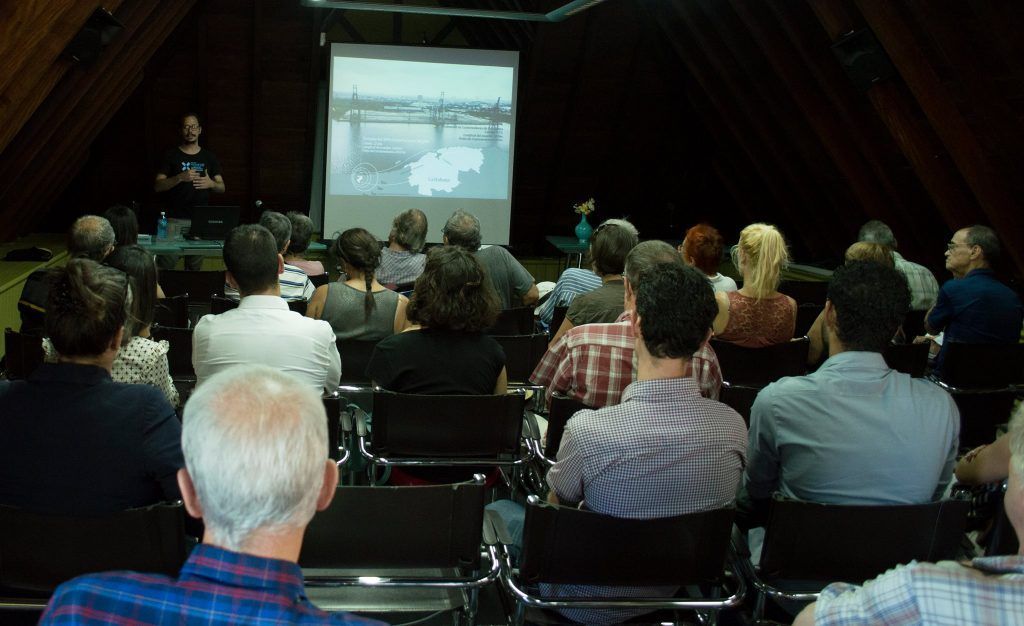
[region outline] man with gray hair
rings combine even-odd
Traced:
[[[110,623],[128,620],[137,624],[195,623],[212,624],[266,623],[367,624],[379,623],[340,613],[329,614],[317,608],[305,596],[302,573],[297,563],[305,529],[316,511],[327,509],[338,485],[338,469],[329,457],[326,418],[320,397],[290,376],[263,365],[243,365],[218,373],[190,397],[184,409],[182,445],[186,465],[176,475],[187,513],[205,523],[202,543],[193,550],[177,579],[159,575],[119,572],[85,575],[60,586],[54,594],[40,623]]]
[[[75,220],[68,234],[67,245],[69,258],[87,258],[100,263],[114,250],[116,237],[112,226],[106,218],[94,215],[84,215]],[[20,332],[28,334],[41,334],[44,326],[47,299],[49,294],[48,279],[49,272],[46,268],[34,271],[27,279],[18,302],[21,324]]]
[[[796,619],[794,626],[824,625],[885,624],[1019,624],[1024,613],[1024,410],[1019,410],[1011,423],[1009,437],[1011,456],[1008,479],[1003,505],[1021,546],[1017,555],[983,557],[961,562],[917,563],[898,566],[861,586],[835,582],[824,589],[816,602],[805,608]]]
[[[494,245],[481,248],[481,232],[479,220],[473,215],[460,209],[455,211],[448,220],[443,230],[443,242],[447,245],[457,245],[473,253],[481,263],[501,301],[504,310],[535,304],[539,298],[538,288],[532,276],[504,247]]]
[[[944,339],[936,363],[936,370],[941,373],[947,344],[951,342],[982,344],[1006,344],[1019,343],[1024,315],[1020,299],[1014,291],[996,278],[991,266],[1000,254],[1000,246],[994,230],[986,226],[976,225],[957,230],[946,247],[946,267],[955,278],[943,284],[934,307],[926,314],[925,327],[931,333],[944,332]]]
[[[421,210],[413,208],[402,212],[394,218],[387,245],[381,251],[381,259],[374,276],[381,284],[394,285],[411,283],[422,274],[425,266],[426,256],[423,252],[428,226],[427,217]]]
[[[288,263],[283,263],[283,270],[278,277],[280,288],[280,297],[287,301],[309,301],[315,291],[315,287],[311,282],[303,269]],[[272,211],[264,211],[260,219],[259,224],[271,232],[275,240],[280,255],[285,255],[291,242],[292,222],[283,214]],[[241,299],[238,290],[226,282],[224,288],[225,296],[236,300]]]
[[[907,280],[911,296],[910,310],[917,311],[927,311],[935,302],[939,288],[937,281],[929,269],[921,265],[908,261],[897,252],[898,243],[891,229],[883,222],[879,220],[871,220],[863,225],[859,232],[858,241],[884,245],[891,249],[894,262],[896,269],[902,273]]]
[[[636,290],[644,274],[654,267],[663,264],[670,264],[682,267],[686,265],[674,247],[662,241],[652,240],[640,243],[633,247],[626,257],[624,277],[624,313],[613,323],[586,324],[572,328],[551,344],[530,378],[534,384],[548,386],[548,398],[555,393],[563,393],[591,407],[598,408],[618,404],[626,387],[634,381],[636,369],[635,338],[632,320],[636,305]],[[701,394],[707,398],[718,400],[722,379],[717,356],[707,342],[702,342],[697,350],[686,363],[687,375],[695,379]]]

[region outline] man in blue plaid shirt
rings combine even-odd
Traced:
[[[976,558],[969,562],[912,563],[898,566],[861,587],[843,583],[833,583],[823,590],[817,602],[808,606],[794,622],[795,626],[819,625],[846,626],[873,624],[1024,624],[1024,547],[1017,555]],[[1012,422],[1009,436],[1011,455],[1007,490],[1004,499],[1004,507],[1018,538],[1024,538],[1024,410],[1020,410]]]
[[[301,570],[297,564],[305,528],[316,511],[328,507],[338,483],[337,466],[327,456],[327,432],[324,408],[317,394],[290,376],[261,365],[239,365],[214,375],[192,395],[185,407],[182,440],[186,469],[179,470],[178,481],[187,512],[205,522],[204,542],[194,549],[177,578],[129,572],[117,572],[82,576],[60,586],[52,597],[40,624],[107,624],[111,623],[205,625],[254,624],[378,624],[342,613],[329,614],[317,608],[306,598]]]

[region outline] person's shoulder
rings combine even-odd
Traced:
[[[108,619],[117,617],[119,607],[129,608],[135,600],[155,591],[159,593],[174,585],[175,580],[167,576],[126,571],[115,571],[82,575],[60,585],[55,591],[46,615],[41,623],[61,623],[51,621],[58,617],[76,616],[74,623],[108,623]],[[77,615],[75,608],[82,606],[89,606],[92,617],[83,622],[78,619],[86,616]],[[107,618],[101,617],[105,606]]]

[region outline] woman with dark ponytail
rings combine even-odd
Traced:
[[[339,281],[317,288],[307,308],[307,316],[316,319],[324,319],[330,323],[338,339],[350,339],[368,341],[380,340],[404,329],[406,325],[406,307],[409,299],[383,287],[375,278],[375,272],[380,262],[380,244],[369,232],[361,228],[352,228],[341,233],[331,245],[330,254],[339,262],[343,275]]]

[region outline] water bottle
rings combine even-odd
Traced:
[[[168,222],[165,212],[161,212],[161,216],[157,223],[156,235],[156,239],[160,240],[164,240],[167,238]]]

